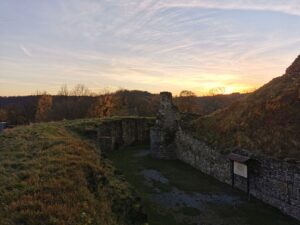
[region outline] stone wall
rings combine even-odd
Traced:
[[[198,169],[204,173],[212,176],[223,182],[230,184],[231,182],[231,166],[230,162],[225,155],[221,154],[220,152],[215,149],[210,147],[203,142],[198,139],[194,138],[193,136],[186,132],[181,129],[176,133],[176,154],[177,158],[186,163]]]
[[[121,118],[123,119],[109,120],[104,122],[99,125],[97,131],[97,137],[100,148],[101,151],[105,151],[114,150],[123,147],[140,144],[149,144],[150,140],[150,129],[154,124],[154,119],[142,118]]]
[[[184,130],[181,125],[179,112],[172,102],[172,94],[164,92],[161,95],[161,105],[155,127],[151,129],[151,150],[152,156],[162,159],[178,159],[192,166],[206,174],[213,176],[220,181],[228,184],[232,184],[232,165],[230,161],[227,157],[229,152],[239,153],[241,155],[250,156],[251,160],[248,166],[250,185],[250,194],[263,201],[279,209],[286,214],[300,220],[300,165],[266,158],[258,157],[245,150],[238,149],[226,150],[227,154],[223,153],[222,149],[216,149],[211,147],[199,139],[194,137],[188,130]],[[243,191],[247,191],[247,179],[234,174],[235,187]]]
[[[300,220],[300,165],[266,158],[255,158],[249,165],[250,189],[250,194],[263,201],[279,209],[284,213]],[[231,184],[232,179],[231,174],[231,164],[226,154],[222,154],[220,149],[211,148],[203,142],[190,134],[180,129],[177,133],[176,138],[176,154],[178,159],[198,169],[204,173],[212,176],[224,183]],[[235,175],[235,187],[246,192],[246,180],[243,178]]]
[[[176,159],[176,155],[175,150],[176,146],[175,142],[176,134],[178,128],[180,116],[179,112],[177,108],[172,101],[172,94],[168,92],[160,92],[160,105],[155,126],[151,130],[150,134],[151,144],[150,151],[152,156],[157,158],[164,159]]]
[[[176,147],[175,141],[176,133],[167,133],[169,132],[163,130],[156,127],[152,127],[150,132],[151,142],[150,152],[153,157],[161,159],[174,160],[176,159],[176,155],[175,151]]]
[[[300,165],[295,163],[291,163],[264,158],[258,158],[255,162],[251,169],[250,180],[250,184],[251,194],[269,204],[278,208],[285,213],[296,218],[296,219],[300,220]]]

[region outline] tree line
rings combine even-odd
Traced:
[[[66,84],[62,86],[56,95],[51,95],[46,92],[38,92],[32,96],[10,97],[0,97],[0,121],[5,121],[12,125],[27,124],[35,122],[40,122],[57,121],[67,119],[69,120],[81,118],[109,117],[114,116],[155,116],[158,110],[159,104],[159,95],[150,93],[145,91],[131,91],[122,89],[115,92],[103,91],[99,94],[94,94],[88,88],[80,84],[69,90]],[[175,96],[174,101],[181,112],[185,112],[203,115],[210,113],[220,108],[226,107],[228,105],[244,96],[241,94],[223,95],[219,94],[212,96],[197,97],[195,93],[184,89],[178,96]]]
[[[38,92],[35,94],[30,96],[10,97],[0,97],[0,121],[6,121],[10,124],[16,125],[23,124],[28,124],[34,122],[40,122],[57,121],[65,119],[72,120],[72,119],[96,117],[127,116],[153,116],[157,112],[159,101],[159,96],[142,91],[137,91],[119,90],[115,92],[104,91],[99,94],[93,94],[88,88],[83,85],[78,85],[69,91],[66,85],[63,85],[56,95],[51,95],[46,92]]]

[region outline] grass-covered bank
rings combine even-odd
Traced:
[[[254,199],[248,202],[245,194],[235,190],[232,190],[230,186],[221,183],[210,177],[179,161],[167,161],[152,159],[147,153],[147,147],[134,147],[112,152],[107,157],[112,160],[114,165],[123,173],[125,177],[136,189],[141,197],[147,213],[150,225],[194,225],[198,224],[211,225],[298,225],[300,223],[284,215],[280,211]]]
[[[67,121],[55,123],[45,123],[11,129],[0,135],[0,225],[20,224],[25,225],[86,225],[90,224],[97,225],[114,225],[145,224],[146,218],[139,200],[128,183],[121,179],[109,161],[101,158],[92,142],[82,138],[78,132],[78,130],[95,127],[101,120]]]

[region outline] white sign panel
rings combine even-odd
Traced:
[[[234,161],[234,174],[247,178],[247,166],[248,165],[244,164]]]

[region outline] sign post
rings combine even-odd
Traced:
[[[231,162],[231,169],[232,183],[232,187],[236,186],[235,185],[235,175],[245,178],[247,181],[247,190],[248,200],[250,200],[250,186],[249,167],[248,163],[250,159],[250,157],[240,155],[238,154],[232,153],[228,155],[228,158]]]

